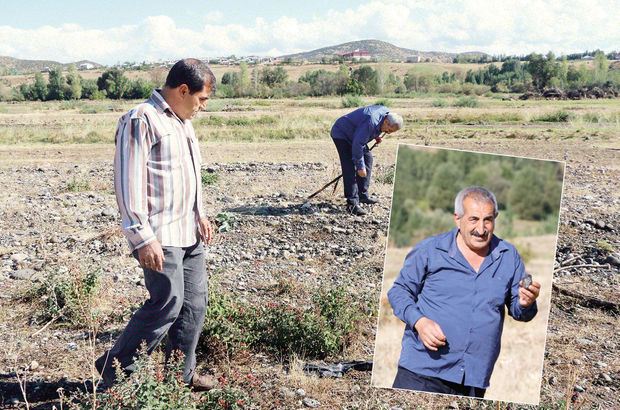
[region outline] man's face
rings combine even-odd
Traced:
[[[190,119],[200,110],[205,109],[207,101],[211,92],[209,85],[205,84],[201,90],[191,94],[188,87],[183,83],[180,87],[179,91],[181,95],[181,102],[179,106],[177,115],[183,120]]]
[[[381,128],[381,131],[386,133],[389,134],[390,134],[398,130],[398,125],[395,124],[390,126],[387,121],[384,121]]]
[[[493,232],[495,224],[494,204],[492,202],[478,201],[471,197],[467,197],[463,202],[464,214],[460,217],[455,214],[455,222],[466,245],[470,249],[475,252],[483,251],[488,248]]]

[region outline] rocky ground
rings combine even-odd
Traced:
[[[112,146],[42,146],[0,148],[0,184],[4,187],[0,202],[0,282],[4,290],[0,296],[0,398],[4,406],[24,406],[18,378],[27,380],[27,393],[31,407],[48,408],[57,403],[56,388],[75,389],[89,378],[89,361],[106,347],[125,323],[126,311],[146,296],[139,264],[128,255],[128,249],[118,227],[119,219],[112,187]],[[391,186],[383,181],[395,159],[396,139],[377,149],[373,188],[380,201],[366,218],[344,214],[339,187],[336,195],[326,192],[303,207],[304,198],[339,173],[330,141],[244,144],[203,144],[204,172],[218,176],[214,183],[204,186],[205,207],[214,220],[228,223],[226,231],[217,235],[207,253],[212,286],[252,303],[274,300],[301,307],[316,288],[343,285],[377,309],[389,216]],[[620,372],[618,318],[620,173],[617,135],[615,140],[557,141],[506,139],[436,139],[433,145],[567,161],[567,165],[556,261],[555,287],[549,323],[540,403],[557,407],[567,401],[583,407],[619,408]],[[259,353],[242,360],[234,358],[220,366],[228,375],[253,375],[259,384],[251,391],[257,407],[388,408],[484,408],[489,402],[370,388],[370,372],[352,371],[340,379],[305,376],[296,365],[289,366]],[[23,296],[53,273],[100,268],[104,299],[98,308],[119,314],[119,320],[106,321],[99,329],[95,352],[90,349],[88,331],[57,323],[47,326],[37,318],[34,304]],[[337,360],[372,360],[375,318],[372,311],[351,346]],[[404,136],[399,142],[424,143]]]

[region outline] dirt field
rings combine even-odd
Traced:
[[[549,322],[540,313],[537,319],[547,330],[546,352],[531,351],[533,365],[538,366],[544,355],[540,403],[548,408],[577,407],[607,409],[619,407],[618,273],[620,182],[620,104],[616,101],[526,102],[483,99],[480,108],[432,107],[435,96],[412,100],[392,100],[392,108],[406,117],[405,129],[376,148],[372,188],[381,201],[367,218],[351,217],[342,212],[341,186],[335,195],[324,193],[312,203],[312,212],[304,215],[299,207],[305,197],[339,173],[336,152],[328,136],[330,124],[345,112],[338,99],[212,101],[211,109],[194,120],[205,165],[220,177],[216,183],[204,187],[205,208],[212,217],[223,211],[237,218],[235,229],[219,235],[210,250],[209,271],[214,285],[247,301],[276,300],[300,307],[316,287],[340,284],[378,310],[392,186],[381,181],[394,161],[398,142],[421,144],[567,161],[554,279],[557,291],[552,294]],[[86,104],[97,112],[89,113],[80,106],[61,110],[58,104],[0,104],[0,184],[4,187],[0,202],[0,282],[5,290],[0,298],[0,398],[5,406],[24,406],[16,375],[27,378],[31,409],[58,406],[56,388],[80,383],[89,378],[89,361],[112,341],[125,322],[112,322],[101,329],[94,353],[89,349],[87,332],[58,324],[47,325],[33,320],[35,307],[20,296],[51,273],[88,263],[103,267],[103,287],[109,309],[145,298],[139,270],[118,230],[119,221],[112,186],[113,132],[117,118],[130,103],[119,106],[103,102]],[[342,378],[316,378],[254,351],[248,359],[233,357],[217,366],[228,375],[254,375],[262,384],[249,392],[257,408],[300,408],[307,397],[320,401],[321,408],[506,408],[506,404],[376,388],[370,386],[370,372],[351,371]],[[369,314],[352,343],[329,362],[373,359],[376,314]],[[490,382],[496,391],[513,389],[510,360],[496,365],[497,376]],[[540,114],[566,109],[572,116],[569,122],[547,123],[535,120]],[[388,250],[387,271],[396,271],[404,254],[402,250]],[[540,343],[540,334],[513,347],[517,351]],[[510,399],[536,402],[536,398],[515,389]],[[290,283],[292,291],[281,295],[273,290],[282,282]],[[544,279],[545,298],[549,297],[550,283]],[[537,377],[522,381],[537,388]],[[402,334],[395,330],[389,339],[399,341]],[[531,268],[549,273],[549,264]],[[266,116],[274,119],[261,122],[249,121]],[[554,247],[546,238],[540,248]],[[390,373],[381,366],[374,371]],[[200,366],[213,366],[205,359]],[[542,238],[522,238],[537,242]]]

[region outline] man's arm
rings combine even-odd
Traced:
[[[156,237],[149,222],[148,211],[147,184],[147,172],[146,165],[151,149],[151,141],[148,135],[148,129],[145,120],[138,118],[121,118],[117,129],[116,142],[116,150],[114,164],[114,176],[116,197],[122,220],[122,230],[130,243],[133,249],[140,249],[156,241]],[[156,248],[154,252],[159,253]]]
[[[417,331],[420,338],[425,346],[430,350],[436,351],[441,346],[445,345],[446,338],[440,326],[435,322],[428,318],[424,317],[417,306],[417,302],[419,293],[422,288],[427,272],[427,265],[425,253],[423,249],[417,246],[407,256],[398,277],[391,288],[388,292],[388,298],[393,309],[395,315],[404,322]]]
[[[370,120],[367,120],[358,125],[356,129],[353,137],[352,146],[352,156],[356,171],[364,170],[366,169],[365,164],[363,158],[363,151],[364,147],[368,141],[370,134],[371,136],[372,129]]]
[[[537,313],[537,305],[535,300],[538,296],[540,289],[540,284],[534,281],[527,289],[521,288],[522,280],[526,274],[523,262],[517,251],[515,249],[515,269],[511,285],[510,298],[507,302],[509,313],[515,320],[524,321],[530,321]]]

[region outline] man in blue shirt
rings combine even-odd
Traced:
[[[530,321],[537,313],[536,299],[540,290],[540,284],[534,281],[527,289],[522,287],[522,280],[525,276],[524,265],[515,247],[493,235],[495,220],[498,214],[496,197],[483,187],[469,187],[460,191],[455,200],[455,230],[422,240],[407,256],[402,269],[388,295],[394,314],[406,324],[398,370],[393,387],[450,394],[483,397],[500,350],[500,343],[506,304],[510,316],[519,321]]]
[[[391,133],[402,128],[403,120],[398,114],[390,113],[387,107],[380,105],[375,105],[360,108],[339,118],[334,124],[331,130],[331,136],[338,151],[342,168],[344,192],[347,199],[347,211],[355,215],[363,215],[367,213],[359,206],[359,203],[374,204],[377,200],[369,196],[368,191],[373,161],[372,155],[366,144],[373,139],[378,143],[382,142],[380,136],[382,132]]]

